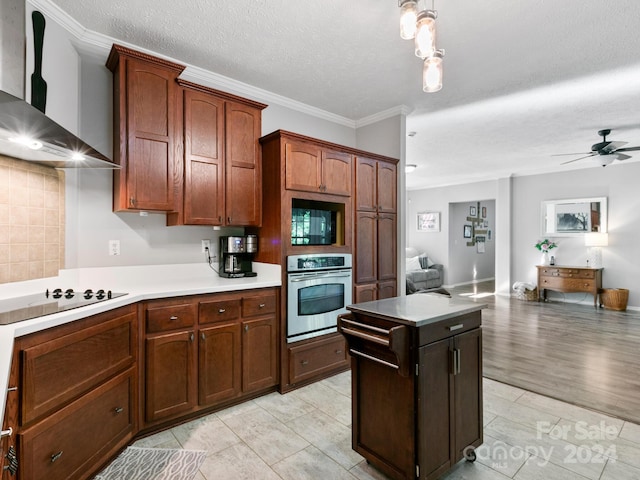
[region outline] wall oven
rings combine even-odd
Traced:
[[[352,304],[352,263],[351,254],[319,254],[317,255],[294,255],[287,258],[288,279],[287,284],[287,342],[289,343],[330,333],[337,331],[337,316],[347,311],[346,306]]]

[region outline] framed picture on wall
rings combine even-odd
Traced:
[[[475,206],[470,206],[470,215],[471,217],[475,217],[477,213],[476,208]]]
[[[485,253],[485,237],[483,236],[476,236],[476,239],[477,253]]]
[[[481,211],[482,215],[482,218],[486,218],[487,214],[487,212],[486,207],[482,207]]]
[[[472,236],[472,225],[464,225],[464,229],[463,232],[464,238],[471,238]]]
[[[417,230],[424,232],[440,232],[440,212],[424,212],[417,214]]]

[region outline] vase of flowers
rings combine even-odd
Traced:
[[[538,250],[542,252],[541,265],[549,265],[549,251],[558,246],[556,243],[545,238],[544,240],[538,242],[535,246]]]

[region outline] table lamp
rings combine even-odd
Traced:
[[[602,268],[602,254],[601,247],[608,246],[608,233],[593,232],[585,234],[585,246],[589,247],[588,252],[588,265],[594,268]]]

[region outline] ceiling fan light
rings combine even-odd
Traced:
[[[423,92],[432,93],[441,90],[443,83],[443,62],[444,50],[441,49],[434,52],[433,56],[429,57],[424,60],[423,71]]]
[[[435,20],[437,16],[437,12],[434,10],[425,10],[420,12],[417,18],[415,37],[415,55],[424,59],[433,55],[436,49],[436,24]]]
[[[417,4],[416,0],[403,0],[400,5],[401,10],[400,19],[400,36],[404,39],[409,40],[414,38],[416,31],[416,25],[418,13]]]

